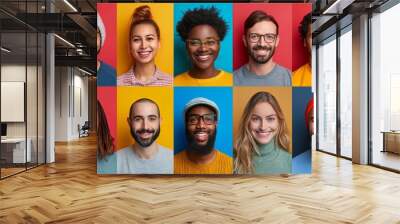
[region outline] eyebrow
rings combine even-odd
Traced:
[[[273,114],[265,116],[265,117],[269,117],[278,116],[276,114]],[[253,114],[250,116],[252,116],[263,117],[257,114]]]
[[[199,114],[197,113],[192,113],[188,114],[188,116],[195,115],[200,115],[198,116],[207,115],[214,115],[216,114],[212,112],[210,113]]]
[[[146,117],[158,117],[158,115],[154,114],[153,114],[146,116],[142,116],[138,115],[131,117],[134,119],[138,118],[142,118],[142,119]]]
[[[263,34],[255,32],[251,32],[248,34],[252,34],[265,35],[276,35],[277,37],[277,34],[275,33],[265,33]]]
[[[149,34],[145,35],[145,37],[153,36],[157,36],[154,34]],[[141,37],[143,36],[137,35],[133,35],[133,37]]]
[[[219,38],[215,36],[210,36],[202,39],[198,38],[186,38],[189,40],[211,40],[209,39],[214,40],[219,40]]]

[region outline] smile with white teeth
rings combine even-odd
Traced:
[[[198,61],[206,61],[212,56],[208,55],[197,55],[196,57]]]
[[[256,50],[256,53],[259,55],[264,56],[262,55],[267,55],[268,51],[266,50]]]
[[[147,57],[153,52],[151,51],[139,51],[138,54],[140,57]]]
[[[152,135],[152,133],[146,133],[148,132],[144,133],[143,133],[139,135],[142,139],[146,139],[151,137]]]
[[[261,137],[267,137],[274,131],[256,131],[257,135]]]
[[[199,141],[206,141],[208,137],[208,134],[205,132],[198,132],[194,134],[196,140]]]

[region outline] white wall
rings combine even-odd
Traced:
[[[68,141],[68,122],[67,124],[69,114],[68,113],[68,102],[69,98],[68,93],[69,82],[68,69],[67,67],[55,67],[55,74],[57,74],[55,77],[55,114],[54,112],[55,118],[55,141]]]
[[[27,83],[25,79],[26,73],[26,68],[29,75],[30,74],[36,74],[36,66],[27,66],[27,69],[25,65],[12,64],[6,64],[1,66],[1,81],[5,81],[16,82],[14,81],[23,82]],[[7,122],[7,137],[25,137],[25,122]],[[28,106],[36,108],[37,103],[36,94],[36,87],[34,88],[27,88],[27,102]],[[36,121],[36,113],[27,113],[27,118],[28,122]],[[36,125],[28,124],[28,138],[30,133],[34,131],[36,136]],[[29,80],[29,86],[36,86],[36,80]],[[9,108],[1,108],[1,110],[6,110]],[[30,131],[31,126],[34,130]],[[42,105],[38,105],[39,107]]]
[[[45,132],[44,127],[45,123],[44,118],[44,92],[43,85],[44,87],[42,68],[40,67],[29,65],[26,68],[25,64],[3,64],[1,67],[2,81],[16,82],[24,82],[26,85],[26,102],[21,109],[24,114],[26,110],[26,120],[22,122],[7,122],[7,137],[12,138],[25,138],[25,134],[29,140],[30,144],[32,158],[32,162],[36,162],[36,159],[39,158],[39,163],[44,163],[44,152],[45,148],[44,137]],[[13,113],[9,107],[0,109],[4,112]],[[21,94],[24,94],[24,90],[22,90]],[[27,81],[24,79],[27,78]]]
[[[56,67],[56,80],[55,84],[56,88],[55,95],[55,141],[70,141],[79,138],[78,128],[78,124],[83,125],[88,119],[88,78],[76,68],[68,67]],[[80,114],[79,106],[81,106],[81,112]]]

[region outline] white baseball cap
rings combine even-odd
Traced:
[[[186,112],[192,108],[193,107],[199,105],[203,105],[208,106],[212,108],[216,111],[217,115],[217,121],[219,121],[219,116],[220,112],[219,108],[216,103],[206,98],[200,97],[198,97],[191,100],[185,105],[184,110],[184,116],[186,116]]]

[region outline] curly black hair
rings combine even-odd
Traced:
[[[177,25],[177,30],[182,40],[185,41],[187,40],[189,33],[195,26],[202,25],[209,25],[214,28],[218,35],[221,41],[223,40],[225,36],[228,29],[228,26],[226,22],[223,18],[219,16],[219,11],[213,6],[209,8],[194,8],[196,9],[186,11],[184,15]]]
[[[311,24],[311,12],[307,14],[303,17],[303,19],[300,24],[298,28],[299,31],[301,35],[302,39],[306,39],[307,36],[308,26],[309,25]]]

